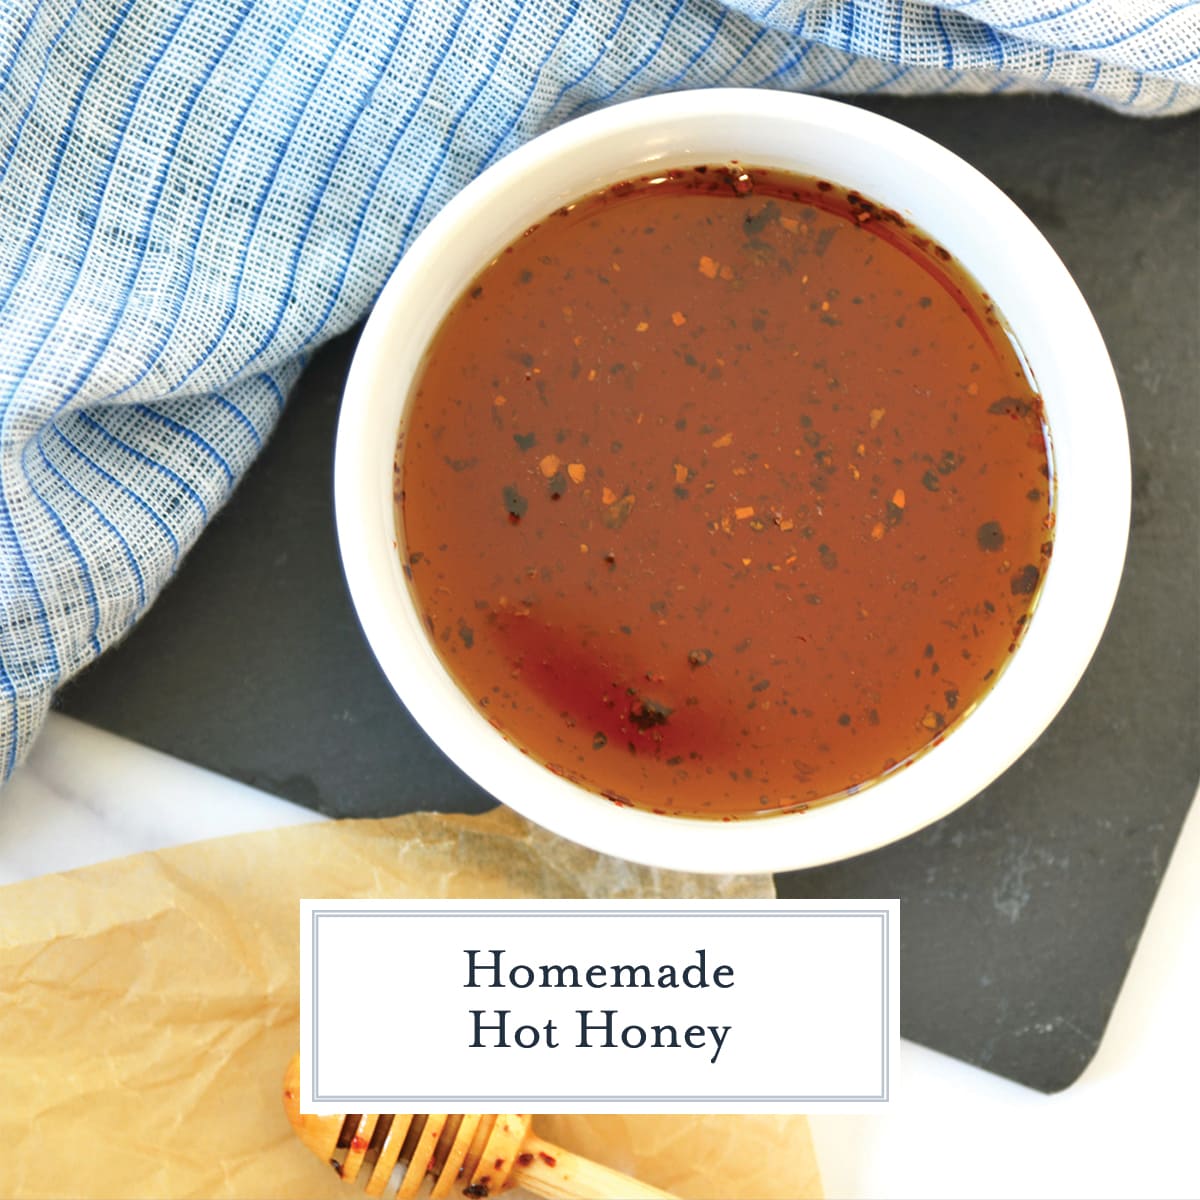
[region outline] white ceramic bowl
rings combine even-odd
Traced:
[[[898,124],[842,103],[763,90],[708,90],[638,100],[583,117],[531,141],[483,173],[452,200],[416,239],[383,291],[362,335],[346,386],[337,439],[335,490],[338,537],[351,595],[371,647],[402,702],[443,751],[490,793],[549,830],[599,850],[662,867],[708,872],[759,872],[810,866],[868,851],[916,831],[968,801],[1012,763],[1042,732],[1074,689],[1105,627],[1122,569],[1129,518],[1129,454],[1122,405],[1111,364],[1093,318],[1066,269],[1030,221],[988,180],[944,148]],[[599,187],[665,167],[733,160],[830,179],[898,211],[952,252],[993,298],[1020,345],[1040,389],[1052,437],[1058,489],[1055,546],[1035,613],[1016,653],[992,690],[941,742],[905,768],[851,797],[809,811],[728,822],[659,815],[617,806],[551,773],[500,736],[452,681],[430,645],[403,576],[393,515],[393,457],[410,381],[446,311],[477,272],[520,233],[554,209]]]

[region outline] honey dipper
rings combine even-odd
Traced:
[[[283,1095],[285,1111],[302,1142],[350,1183],[364,1177],[366,1195],[406,1200],[417,1195],[427,1174],[435,1179],[430,1200],[457,1196],[485,1198],[517,1185],[536,1195],[557,1200],[673,1200],[670,1194],[543,1140],[532,1131],[530,1115],[306,1115],[300,1113],[300,1055],[295,1056],[285,1073]],[[396,1191],[390,1184],[399,1162],[402,1174]]]

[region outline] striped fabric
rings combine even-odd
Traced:
[[[1139,115],[1177,114],[1200,106],[1200,6],[1192,0],[482,0],[0,0],[0,771],[6,777],[32,741],[55,687],[123,635],[157,595],[267,438],[309,353],[362,316],[411,238],[458,187],[525,139],[586,110],[655,91],[721,85],[848,93],[1066,91]]]

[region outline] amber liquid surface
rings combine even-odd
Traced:
[[[407,573],[436,650],[466,693],[509,739],[552,769],[618,802],[668,813],[734,818],[800,808],[855,791],[911,760],[978,702],[1007,660],[1030,613],[1051,548],[1052,472],[1040,401],[990,302],[937,245],[869,201],[816,181],[771,172],[712,166],[621,184],[548,216],[483,271],[443,321],[416,383],[397,448],[397,518]]]

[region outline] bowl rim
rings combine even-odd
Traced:
[[[486,169],[453,197],[415,238],[382,290],[361,335],[345,386],[336,439],[334,482],[336,528],[343,569],[356,613],[379,666],[412,716],[448,757],[484,789],[537,824],[593,849],[657,867],[708,873],[763,872],[807,868],[867,852],[919,831],[974,798],[1034,743],[1074,690],[1103,634],[1121,577],[1129,528],[1130,480],[1128,437],[1116,376],[1094,318],[1066,268],[1037,228],[999,188],[952,152],[906,126],[852,105],[804,94],[748,89],[707,89],[642,98],[596,111],[541,134]],[[630,142],[630,157],[622,170],[601,172],[595,187],[640,173],[650,164],[677,165],[686,159],[682,144],[703,144],[705,126],[716,120],[774,122],[855,144],[918,165],[952,197],[969,198],[973,219],[994,231],[1031,280],[1029,325],[1045,319],[1072,358],[1071,378],[1060,386],[1086,409],[1086,430],[1073,430],[1069,489],[1058,496],[1055,548],[1029,628],[999,679],[969,714],[956,721],[938,746],[856,794],[812,809],[727,821],[656,813],[619,806],[557,775],[504,739],[461,691],[429,643],[401,572],[392,508],[391,462],[400,425],[397,417],[390,444],[380,448],[382,405],[400,412],[408,401],[395,386],[395,355],[419,359],[425,343],[399,350],[417,313],[436,329],[448,304],[489,260],[475,257],[443,305],[428,299],[428,283],[461,242],[464,230],[494,214],[497,198],[530,193],[529,182],[579,159],[577,176],[587,174],[588,147]],[[517,205],[522,216],[492,229],[492,255],[565,198]],[[1061,413],[1047,411],[1058,474],[1060,417],[1075,410],[1056,396]],[[1049,681],[1033,667],[1035,653],[1057,664]],[[1040,386],[1055,355],[1031,362]],[[956,254],[954,241],[918,222]],[[384,451],[389,465],[385,482],[376,471]],[[896,204],[863,188],[864,194],[890,208]],[[380,537],[381,502],[386,498],[386,531]],[[712,152],[691,161],[714,161]]]

